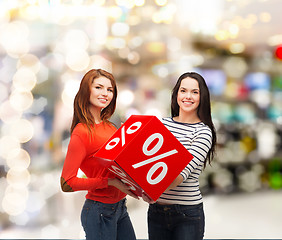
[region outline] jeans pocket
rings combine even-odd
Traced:
[[[99,209],[100,213],[100,216],[103,217],[109,218],[115,216],[116,211],[117,213],[117,208],[118,207],[114,206],[114,204],[101,204]]]
[[[197,208],[190,208],[188,209],[183,209],[183,211],[182,212],[184,217],[188,220],[200,220],[202,215],[202,213],[201,209]]]

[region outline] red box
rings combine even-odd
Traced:
[[[141,196],[143,191],[155,201],[160,197],[160,196],[193,158],[193,157],[187,150],[161,122],[156,116],[136,115],[132,115],[113,135],[94,156],[96,158],[111,171],[115,173],[122,181],[128,184],[136,195]]]

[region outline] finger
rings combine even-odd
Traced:
[[[151,204],[157,202],[153,200],[147,195],[148,194],[143,193],[142,192],[142,196],[143,200]]]
[[[129,195],[134,198],[138,200],[139,200],[139,197],[137,195],[130,191],[128,191],[128,195]]]

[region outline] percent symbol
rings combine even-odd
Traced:
[[[158,152],[161,148],[163,145],[164,140],[163,136],[159,133],[155,133],[150,136],[147,139],[144,143],[142,149],[143,153],[147,156],[151,156]],[[158,184],[158,183],[162,181],[165,176],[166,176],[168,168],[166,163],[162,162],[158,162],[152,166],[148,172],[146,178],[148,182],[152,185]],[[146,165],[177,153],[179,152],[175,149],[174,149],[164,153],[156,156],[145,160],[140,162],[133,165],[131,166],[135,169]],[[161,167],[162,167],[162,171],[161,172],[158,176],[153,179],[152,178],[153,174]],[[156,139],[159,141],[157,143],[152,149],[148,150],[149,145]]]
[[[126,140],[125,139],[125,134],[129,134],[128,135],[135,133],[137,131],[138,131],[142,124],[141,122],[136,122],[132,124],[127,128],[125,132],[125,127],[124,125],[121,129],[121,137],[118,137],[114,138],[109,142],[108,143],[105,148],[106,150],[110,150],[117,146],[121,139],[121,145],[124,146]]]
[[[121,181],[122,181],[128,185],[129,185],[131,190],[136,191],[137,186],[129,180],[128,180],[126,175],[122,170],[117,167],[113,165],[112,164],[111,168],[109,168],[110,171],[116,174],[121,177]]]

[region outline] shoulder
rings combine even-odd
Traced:
[[[98,131],[116,131],[117,129],[113,123],[109,122],[102,122],[102,123],[95,125],[95,129]]]
[[[72,135],[75,135],[81,137],[82,139],[89,136],[89,131],[86,125],[87,124],[78,123],[75,127],[72,133]]]
[[[164,117],[166,118],[162,118],[161,121],[165,127],[166,126],[168,128],[178,128],[179,126],[180,125],[176,122],[170,117]]]
[[[207,135],[211,137],[212,137],[212,132],[209,126],[203,123],[204,122],[199,122],[201,123],[197,123],[194,127],[195,127],[195,133],[198,135]]]
[[[168,117],[163,117],[165,118],[161,118],[160,120],[163,124],[168,123],[172,123],[172,118]]]
[[[206,131],[211,132],[211,130],[209,126],[202,122],[196,124],[196,128],[201,131]]]
[[[88,131],[88,129],[86,125],[87,124],[78,123],[75,127],[73,131],[73,134],[77,134],[84,133]]]
[[[182,132],[180,133],[184,134],[188,132],[194,131],[194,129],[189,126],[191,125],[184,123],[175,121],[172,117],[167,117],[162,119],[162,122],[169,130],[173,130],[175,132]]]
[[[102,123],[95,125],[94,130],[92,132],[94,138],[105,137],[103,136],[108,136],[108,137],[114,134],[115,133],[117,129],[112,123],[108,122],[102,122]]]
[[[106,123],[106,127],[112,129],[113,130],[117,130],[117,127],[113,124],[115,123],[110,122],[108,123]]]

